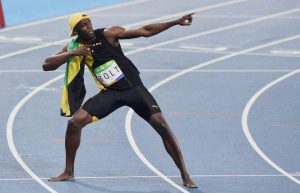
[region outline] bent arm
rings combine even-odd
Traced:
[[[46,71],[51,71],[55,70],[59,67],[65,63],[72,57],[77,55],[86,56],[90,52],[89,47],[91,46],[87,45],[86,45],[79,48],[73,50],[67,51],[67,46],[66,46],[59,52],[55,55],[47,57],[44,62],[43,66],[43,70]]]
[[[55,55],[47,57],[44,62],[43,65],[43,70],[46,71],[50,71],[55,70],[63,64],[66,63],[69,58],[72,57],[71,52],[67,52],[67,46],[65,46],[62,50]]]

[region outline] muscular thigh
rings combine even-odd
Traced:
[[[156,101],[149,91],[142,85],[138,85],[134,89],[133,88],[129,94],[130,96],[128,100],[126,101],[128,106],[132,108],[138,115],[147,121],[150,119],[150,116],[156,113],[161,112],[160,108],[157,103]]]
[[[101,119],[105,117],[114,111],[121,106],[122,106],[118,101],[118,93],[115,91],[110,90],[106,90],[100,92],[85,102],[82,108],[83,109],[89,113],[93,118],[94,121],[96,117],[96,120]]]

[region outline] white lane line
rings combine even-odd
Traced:
[[[223,174],[218,174],[214,175],[189,175],[193,178],[202,178],[221,177],[286,177],[285,175],[275,174],[252,174],[248,175],[246,174],[233,174],[229,175]],[[146,176],[88,176],[76,177],[76,179],[123,179],[142,178],[142,179],[149,178],[160,178],[160,177],[156,175],[148,176],[150,175]],[[0,179],[0,181],[32,181],[35,179],[29,178],[2,178],[4,179]],[[171,178],[181,178],[181,176],[179,175],[169,175],[166,177]],[[299,176],[300,176],[300,174],[294,174],[290,173],[291,175],[296,177]],[[41,177],[40,179],[45,180],[49,179],[46,177]]]
[[[199,8],[195,9],[187,10],[186,11],[173,14],[171,14],[157,18],[155,18],[147,20],[141,22],[137,22],[124,26],[126,28],[131,28],[136,27],[141,25],[159,21],[178,16],[180,16],[185,13],[187,12],[196,11],[198,12],[210,10],[216,8],[218,8],[231,5],[234,4],[244,2],[250,0],[233,0],[235,1],[231,1],[224,3],[215,4]],[[67,39],[59,40],[52,43],[48,43],[43,45],[34,46],[29,48],[6,54],[0,56],[0,60],[3,59],[22,54],[36,50],[56,45],[60,45],[63,43],[67,44],[65,43],[69,42],[70,39],[68,37]]]
[[[66,15],[65,15],[48,19],[36,21],[37,22],[32,22],[20,25],[9,27],[5,27],[7,28],[0,29],[0,33],[18,29],[25,28],[37,25],[39,25],[56,21],[69,18],[70,14]],[[129,2],[121,3],[117,4],[103,7],[86,11],[87,13],[91,13],[104,11],[117,8],[129,6],[146,2],[150,1],[152,0],[133,0]]]
[[[136,50],[129,51],[126,53],[130,54],[142,51],[147,50],[158,47],[167,45],[169,44],[178,42],[202,36],[220,32],[223,31],[232,29],[237,28],[248,25],[263,21],[289,14],[295,13],[300,11],[300,10],[299,6],[298,8],[292,9],[285,11],[273,14],[250,20],[244,22],[240,22],[235,24],[229,25],[219,28],[198,33],[189,36],[181,37],[183,38],[178,38],[171,40],[163,42],[162,43],[144,47]]]
[[[205,69],[207,70],[202,69],[200,70],[195,70],[190,73],[275,73],[290,72],[294,70],[295,69],[243,69]],[[169,72],[179,72],[185,70],[183,69],[142,69],[141,72],[162,72],[160,73]],[[230,53],[233,54],[235,53]],[[0,72],[1,74],[1,70]]]
[[[227,47],[215,46],[198,46],[184,45],[180,45],[179,48],[193,50],[211,52],[216,52],[225,51],[229,49]]]
[[[2,40],[0,40],[0,43],[2,43],[2,45],[5,44],[10,44],[12,43],[22,45],[20,44],[31,45],[36,45],[47,44],[51,42],[42,42],[44,41],[38,42],[27,42],[23,41],[25,42],[17,41]],[[66,45],[64,44],[59,44],[62,45]]]
[[[130,144],[132,148],[136,154],[144,164],[156,174],[161,177],[161,178],[167,182],[172,186],[184,193],[190,193],[182,187],[177,184],[173,181],[151,164],[148,160],[143,154],[137,145],[133,136],[131,126],[131,120],[133,115],[133,111],[134,110],[130,109],[127,114],[125,120],[125,128],[127,137]]]
[[[286,55],[290,56],[288,55],[295,56],[293,55],[300,56],[300,50],[271,50],[270,53],[276,55]]]
[[[249,112],[256,101],[262,94],[275,85],[284,80],[300,72],[300,68],[298,69],[293,71],[273,81],[266,85],[254,94],[248,102],[245,107],[243,111],[242,118],[241,120],[244,133],[248,141],[252,147],[257,153],[260,157],[261,157],[269,164],[278,171],[293,181],[300,185],[300,181],[284,170],[272,161],[260,148],[256,143],[251,134],[249,130],[248,123]]]
[[[13,123],[17,113],[25,103],[28,100],[34,96],[37,92],[34,91],[38,90],[38,91],[55,82],[54,79],[57,81],[58,80],[63,77],[63,75],[59,75],[59,76],[52,79],[43,84],[38,87],[33,91],[31,92],[35,94],[30,93],[17,104],[14,108],[9,117],[7,127],[7,137],[9,145],[11,151],[14,152],[13,155],[17,155],[16,160],[17,160],[21,161],[19,162],[20,166],[25,164],[24,168],[30,175],[31,173],[33,178],[37,178],[37,182],[41,181],[40,180],[37,175],[32,172],[29,168],[23,161],[18,154],[13,142],[13,134],[12,136]],[[297,10],[295,9],[290,10],[262,17],[262,18],[249,21],[240,23],[233,25],[229,25],[231,26],[230,28],[226,27],[218,28],[220,30],[210,30],[210,33],[202,33],[202,35],[206,35],[212,33],[221,32],[219,31],[231,29],[245,25],[247,25],[244,23],[250,24],[269,19],[294,12],[299,11],[299,7]],[[161,44],[166,45],[171,43],[178,42],[175,38],[171,41],[167,41],[165,44],[164,42],[157,44],[153,45],[151,48],[157,47],[163,45]],[[194,35],[190,35],[183,39],[182,38],[178,38],[180,42],[181,41],[189,39],[187,37],[193,38],[196,36]],[[140,49],[139,51],[135,52],[130,52],[132,53],[127,52],[126,55],[128,55],[144,51],[145,49]],[[171,183],[172,185],[182,191],[182,187],[181,187],[176,184]],[[25,98],[30,95],[29,99]],[[164,179],[167,177],[165,177],[160,176]],[[200,36],[199,33],[196,37]],[[172,180],[168,180],[169,183]],[[183,188],[183,192],[187,192],[184,190]]]
[[[249,52],[265,48],[279,44],[298,39],[300,38],[300,34],[298,35],[297,35],[285,38],[268,43],[257,46],[247,49],[241,51],[233,54],[231,54],[214,59],[194,66],[175,74],[164,79],[153,86],[148,90],[151,92],[172,80],[175,79],[192,71],[212,64],[226,60]],[[172,184],[175,182],[172,181],[163,174],[158,170],[147,160],[138,147],[132,134],[131,123],[132,118],[133,114],[133,110],[131,108],[126,115],[125,125],[126,133],[130,144],[140,159],[155,173],[160,176],[169,183],[174,186],[174,187],[179,185],[176,184]],[[281,174],[283,174],[292,179],[296,179],[287,173],[285,172]],[[183,192],[186,193],[187,191],[183,189],[179,189]]]
[[[194,70],[193,73],[273,73],[290,72],[294,70],[295,69],[204,69],[206,70],[203,69],[199,70]],[[148,73],[155,72],[163,73],[168,72],[179,72],[185,69],[139,69],[140,72],[150,72]],[[41,70],[0,70],[0,73],[45,73],[45,71]],[[60,73],[66,71],[64,70],[55,70],[57,71],[49,72],[50,73]],[[90,70],[84,70],[87,72]],[[235,52],[234,52],[232,53],[237,53]]]
[[[43,40],[42,38],[36,37],[12,37],[4,36],[0,36],[0,41],[3,42],[14,42],[19,43],[17,42],[24,43],[31,43],[42,42]]]
[[[223,18],[228,19],[226,18],[241,19],[246,19],[257,18],[262,16],[264,15],[238,15],[234,14],[228,15],[213,15],[204,14],[200,15],[196,15],[193,17],[198,18]],[[157,17],[161,15],[162,14],[139,14],[131,13],[133,14],[121,13],[112,13],[114,14],[106,13],[101,13],[99,14],[94,14],[95,16],[102,17],[136,17],[140,18],[145,17]],[[291,19],[295,20],[300,19],[300,17],[298,16],[287,16],[283,17],[279,17],[278,19]]]
[[[148,49],[150,50],[163,51],[173,52],[177,52],[196,53],[204,53],[223,54],[227,54],[235,52],[233,51],[228,51],[230,50],[225,51],[215,50],[204,50],[190,49],[172,48],[151,48],[153,49]],[[293,58],[299,58],[300,56],[300,54],[285,54],[273,53],[271,50],[270,53],[261,53],[257,52],[253,53],[248,53],[244,55],[255,56],[270,56],[274,57]],[[134,46],[123,46],[123,48],[132,49],[139,49],[142,47]],[[224,46],[223,48],[225,48]]]
[[[8,119],[7,126],[7,140],[10,150],[14,157],[23,169],[37,182],[43,187],[47,190],[52,193],[57,193],[56,191],[49,186],[36,175],[26,164],[19,155],[14,144],[13,133],[13,125],[14,119],[16,115],[18,112],[27,101],[37,93],[51,84],[64,77],[64,75],[60,75],[49,81],[48,81],[35,89],[27,95],[15,106]]]
[[[188,36],[167,41],[160,43],[162,44],[157,44],[134,50],[126,52],[129,54],[138,52],[151,49],[154,48],[181,41],[186,40],[193,38],[211,34],[227,30],[236,28],[255,23],[266,20],[285,15],[294,13],[300,11],[300,8],[296,8],[294,9],[293,9],[265,16],[244,22],[237,23],[232,25],[225,26],[220,28],[217,28],[213,30],[209,30],[204,32],[197,33],[192,36]],[[43,45],[36,46],[7,54],[5,54],[0,56],[0,60],[14,56],[43,48],[44,48],[70,41],[68,40],[70,39],[62,39],[64,40],[55,41],[55,42]],[[132,27],[135,25],[141,25],[141,22],[138,22],[131,25],[124,26],[127,27]],[[150,20],[148,20],[143,23],[147,24]],[[156,21],[160,20],[159,19],[158,17],[155,21]],[[152,22],[154,20],[152,19],[151,19]],[[160,17],[163,18],[165,17]]]
[[[37,50],[48,47],[55,45],[60,45],[62,43],[66,43],[70,40],[68,39],[63,39],[65,40],[61,40],[46,44],[35,46],[21,50],[14,52],[6,54],[0,56],[0,60],[5,59],[10,57],[15,56],[26,53],[36,50]]]
[[[39,73],[46,72],[42,70],[28,69],[30,70],[24,69],[26,70],[0,70],[0,73]],[[64,70],[57,70],[50,73],[60,72],[64,72]]]
[[[36,88],[38,87],[32,86],[28,86],[24,84],[21,84],[16,87],[12,89],[21,90],[25,90],[25,92],[29,93],[35,89]],[[42,89],[42,91],[51,92],[59,92],[62,90],[59,88],[51,88],[50,87]]]
[[[202,18],[231,18],[236,19],[240,18],[238,19],[253,18],[257,18],[263,16],[261,15],[240,15],[233,14],[229,15],[199,15],[195,17]],[[294,19],[292,20],[297,19],[295,20],[299,19],[300,19],[300,17],[298,16],[286,16],[284,17],[280,17],[277,19]]]
[[[170,19],[175,17],[179,17],[183,15],[188,13],[197,12],[197,13],[206,11],[223,7],[227,6],[244,2],[248,1],[250,0],[234,0],[232,1],[224,2],[216,4],[214,4],[198,8],[194,9],[192,9],[176,13],[177,14],[164,15],[166,16],[159,17],[159,20],[155,18],[153,19],[147,20],[146,24],[147,23],[152,23],[161,20],[165,20]],[[144,22],[138,22],[133,25],[135,26],[140,26],[146,23]],[[130,26],[127,27],[130,28]]]

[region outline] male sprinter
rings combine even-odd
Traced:
[[[93,29],[89,16],[83,13],[76,13],[70,17],[69,23],[71,28],[71,36],[77,36],[57,54],[46,58],[43,65],[43,70],[48,71],[55,70],[62,65],[67,62],[65,81],[62,98],[61,110],[62,116],[73,116],[68,122],[65,139],[66,159],[66,164],[64,172],[57,176],[49,179],[49,181],[62,181],[74,179],[74,163],[77,150],[80,144],[81,131],[84,126],[96,120],[102,119],[120,107],[125,105],[131,107],[136,113],[153,127],[161,137],[166,150],[172,158],[180,171],[184,186],[191,188],[197,188],[197,186],[191,179],[185,165],[181,151],[174,135],[170,129],[157,103],[153,97],[144,86],[139,76],[139,72],[132,62],[125,56],[120,46],[119,39],[128,39],[142,37],[149,37],[155,35],[176,25],[185,26],[191,25],[193,13],[172,21],[147,25],[136,29],[126,30],[122,27],[116,26],[106,29]],[[81,105],[85,94],[85,88],[83,82],[83,76],[85,64],[89,68],[95,80],[101,91]]]

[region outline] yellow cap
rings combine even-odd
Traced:
[[[75,26],[83,19],[90,19],[90,18],[87,14],[80,12],[78,13],[76,13],[70,16],[69,23],[69,25],[71,30],[70,37],[77,35],[77,34],[74,30]]]

